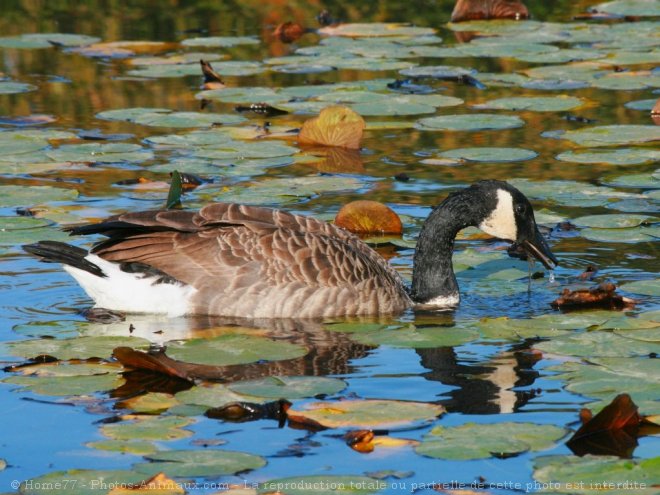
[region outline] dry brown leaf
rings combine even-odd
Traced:
[[[343,106],[332,106],[323,109],[318,116],[305,122],[299,134],[298,141],[302,144],[319,144],[327,146],[334,146],[352,149],[359,149],[365,125],[364,119],[350,108]]]
[[[625,297],[615,293],[616,287],[613,283],[603,283],[598,286],[590,289],[582,289],[571,291],[565,288],[560,297],[550,303],[553,308],[565,310],[570,310],[588,307],[599,307],[609,309],[619,309],[619,310],[632,308],[636,304],[635,300]]]
[[[473,20],[498,19],[527,19],[529,15],[528,9],[523,3],[518,0],[457,0],[451,16],[451,22],[459,22]]]
[[[345,229],[355,233],[366,234],[376,233],[389,234],[401,234],[403,229],[401,221],[399,217],[393,210],[383,203],[367,200],[360,200],[351,202],[343,206],[338,213],[335,219],[335,224]]]
[[[278,25],[275,29],[273,33],[274,37],[275,37],[284,43],[291,43],[299,39],[305,32],[305,28],[298,24],[293,22],[285,22]]]
[[[111,489],[107,495],[134,495],[142,493],[147,493],[151,495],[181,495],[185,494],[185,490],[180,484],[166,476],[161,472],[148,479],[139,482],[118,486]]]

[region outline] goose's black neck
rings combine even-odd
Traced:
[[[455,237],[460,230],[466,227],[478,225],[483,213],[478,211],[478,204],[484,199],[479,197],[475,190],[469,188],[452,194],[434,209],[426,220],[420,233],[414,257],[412,286],[410,295],[414,302],[424,304],[434,300],[438,301],[446,298],[449,301],[455,300],[454,305],[458,303],[459,295],[459,290],[452,266],[452,257]]]

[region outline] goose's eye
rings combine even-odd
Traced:
[[[521,215],[524,214],[526,209],[524,204],[516,204],[515,207],[516,214],[517,213]]]

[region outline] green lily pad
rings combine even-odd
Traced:
[[[234,402],[244,402],[246,401],[259,403],[266,402],[271,399],[252,396],[248,398],[235,392],[225,385],[221,384],[202,384],[185,391],[180,392],[176,394],[176,399],[180,402],[187,405],[202,406],[209,408],[221,407]]]
[[[133,107],[130,108],[106,110],[96,114],[96,118],[114,121],[124,121],[133,122],[141,116],[150,114],[159,113],[166,114],[171,112],[171,110],[164,108],[140,107]]]
[[[510,423],[481,424],[469,423],[456,427],[436,427],[424,437],[422,443],[415,447],[415,451],[419,454],[435,458],[451,460],[462,460],[483,459],[502,454],[515,454],[523,452],[544,450],[550,448],[559,440],[567,434],[567,430],[551,425],[542,425],[531,423]]]
[[[111,439],[126,441],[132,440],[153,441],[167,441],[181,439],[191,436],[194,432],[182,428],[194,423],[195,419],[176,416],[146,416],[138,419],[103,425],[100,430],[103,435]]]
[[[472,69],[467,69],[462,67],[452,66],[420,66],[418,67],[410,68],[399,71],[402,75],[409,77],[418,78],[428,77],[429,78],[446,78],[457,77],[476,74],[476,70]]]
[[[153,152],[137,144],[121,143],[86,143],[84,144],[77,144],[63,145],[56,149],[47,152],[47,155],[54,161],[111,163],[118,162],[140,162],[152,159],[154,157]]]
[[[215,125],[233,125],[241,123],[248,120],[239,115],[196,112],[173,112],[166,114],[162,113],[144,114],[140,115],[133,120],[136,124],[159,127],[209,127]]]
[[[166,472],[169,476],[180,477],[204,477],[208,478],[234,474],[249,470],[257,469],[266,465],[266,460],[259,456],[241,452],[213,449],[203,450],[175,450],[159,452],[144,456],[151,462],[135,464],[134,469],[140,472],[148,474],[156,474],[160,472]]]
[[[576,225],[586,227],[609,229],[614,228],[627,228],[636,227],[642,224],[652,223],[660,220],[660,218],[646,215],[618,214],[604,214],[600,215],[592,215],[580,217],[573,220]]]
[[[561,49],[556,51],[536,53],[526,54],[516,56],[515,58],[520,61],[532,63],[547,64],[559,64],[587,60],[601,59],[608,54],[594,50],[569,48],[570,49]],[[563,90],[572,88],[564,86]]]
[[[508,181],[530,198],[549,201],[573,207],[578,206],[587,207],[608,205],[617,200],[628,199],[639,199],[643,197],[638,194],[621,192],[609,187],[601,187],[576,181],[569,181],[553,180],[536,182],[525,179],[512,179]]]
[[[173,78],[189,76],[198,76],[202,74],[198,62],[193,64],[173,64],[151,65],[140,67],[126,72],[129,76],[149,78]],[[224,76],[246,76],[258,74],[263,72],[267,69],[260,62],[248,61],[217,61],[213,63],[214,70]]]
[[[295,399],[309,397],[313,397],[319,395],[333,395],[343,390],[346,386],[345,382],[335,378],[304,376],[271,376],[265,378],[246,381],[236,382],[229,385],[229,389],[235,392],[246,395],[270,398],[278,398]]]
[[[601,126],[589,127],[576,130],[560,131],[555,135],[550,133],[545,137],[554,137],[571,141],[580,146],[598,146],[625,145],[639,143],[651,142],[660,140],[660,126],[646,125],[611,125],[607,126]]]
[[[416,123],[416,128],[424,130],[474,131],[511,129],[524,126],[525,122],[517,116],[510,116],[494,114],[462,114],[460,115],[446,115],[421,119]]]
[[[420,36],[435,35],[435,30],[431,28],[417,27],[399,23],[344,23],[334,26],[330,26],[320,29],[319,33],[324,35],[354,37],[367,37]]]
[[[257,102],[264,103],[272,105],[288,101],[291,97],[280,93],[271,88],[263,87],[237,87],[235,88],[226,88],[215,90],[208,90],[200,92],[195,95],[196,99],[216,100],[228,103],[245,104],[249,104]]]
[[[660,161],[660,151],[642,148],[624,148],[620,149],[601,149],[571,150],[561,153],[556,157],[558,160],[575,163],[582,163],[586,164],[599,163],[618,165],[633,165],[646,163]]]
[[[438,155],[445,158],[461,160],[481,162],[509,162],[530,160],[539,155],[535,151],[519,148],[473,147],[475,148],[464,148],[445,151]]]
[[[117,373],[110,374],[67,376],[13,376],[2,380],[2,382],[20,386],[22,391],[29,391],[40,395],[57,396],[84,396],[107,391],[114,389],[120,386],[124,381]]]
[[[130,454],[142,456],[152,454],[158,450],[155,444],[149,441],[137,440],[103,440],[87,443],[85,446],[103,451],[116,452],[124,454]]]
[[[585,88],[590,86],[590,84],[584,81],[552,79],[531,79],[520,83],[521,88],[548,91],[559,91],[580,89]]]
[[[184,39],[181,43],[183,46],[194,47],[231,47],[239,45],[255,45],[260,43],[259,39],[255,37],[245,36],[236,36],[232,37],[222,36],[216,36],[212,37],[200,37]]]
[[[549,341],[536,344],[535,347],[545,353],[588,358],[599,357],[612,357],[645,356],[652,352],[660,352],[660,344],[656,345],[625,338],[610,332],[585,332],[559,337]]]
[[[5,81],[0,81],[0,94],[14,94],[27,92],[39,89],[35,86],[30,84],[24,83]]]
[[[543,493],[569,493],[579,495],[593,494],[595,489],[611,495],[647,495],[651,486],[659,482],[660,461],[658,458],[644,459],[620,459],[616,457],[602,456],[589,456],[580,457],[569,455],[559,455],[536,458],[534,462],[534,478],[544,486]],[[642,484],[647,488],[634,488],[634,484]],[[610,488],[601,488],[604,484]]]
[[[459,346],[475,340],[479,337],[479,333],[473,329],[462,326],[456,327],[416,328],[412,325],[406,327],[396,328],[387,328],[369,331],[362,331],[352,335],[352,340],[368,345],[379,346],[387,346],[405,348],[431,348]]]
[[[582,230],[579,234],[583,237],[590,240],[600,242],[626,243],[649,242],[656,240],[660,237],[660,226],[652,226],[650,227],[641,227],[625,229],[587,228]]]
[[[575,97],[563,95],[548,97],[535,97],[527,96],[503,98],[492,100],[482,104],[472,105],[473,108],[480,109],[492,109],[522,111],[520,110],[541,112],[558,111],[568,111],[582,106],[585,102],[583,99]]]
[[[49,186],[30,186],[2,185],[0,188],[0,207],[34,206],[38,205],[42,205],[53,202],[66,201],[74,201],[78,196],[78,192],[73,189],[68,189]]]
[[[192,63],[199,64],[199,59],[203,59],[206,61],[217,61],[227,58],[227,55],[202,52],[191,52],[187,53],[178,53],[157,57],[137,57],[129,60],[128,62],[132,65],[138,66],[157,65],[163,65],[194,64]]]
[[[311,475],[304,476],[274,479],[260,484],[257,493],[263,495],[276,492],[285,495],[368,495],[387,488],[387,483],[370,477],[341,475]]]
[[[595,8],[598,11],[617,15],[628,16],[660,16],[660,5],[654,0],[618,0],[596,5]]]
[[[182,342],[175,342],[168,344],[168,355],[174,359],[194,363],[221,366],[250,363],[264,360],[273,361],[300,358],[308,352],[304,347],[286,342],[240,334],[226,334],[210,339],[193,339]]]
[[[603,181],[610,185],[634,188],[660,188],[660,176],[654,172],[649,173],[635,174],[628,174]],[[653,191],[647,192],[652,196]]]
[[[58,229],[45,228],[53,225],[52,221],[46,219],[40,218],[13,216],[4,217],[0,216],[0,245],[17,245],[34,242],[41,240],[56,240],[65,241],[70,239],[66,233]]]
[[[31,358],[45,354],[53,356],[61,360],[99,358],[109,358],[114,348],[123,346],[144,349],[149,348],[149,341],[141,338],[133,337],[99,336],[87,336],[65,339],[34,339],[2,343],[4,350],[8,354],[25,358]]]
[[[100,41],[99,38],[84,35],[55,33],[36,33],[34,34],[24,34],[16,36],[4,37],[0,37],[0,47],[5,48],[35,49],[44,48],[52,48],[54,43],[59,45],[68,46],[66,47],[88,45]]]
[[[619,289],[638,294],[654,296],[660,296],[660,279],[655,279],[653,280],[642,280],[621,285]]]
[[[150,414],[160,414],[176,406],[180,405],[179,401],[170,394],[166,393],[150,392],[146,394],[124,400],[118,403],[118,406],[123,409],[129,409],[135,413]]]
[[[624,106],[629,109],[643,111],[651,111],[655,104],[658,99],[646,99],[644,100],[637,100],[626,103]]]
[[[266,158],[287,156],[298,152],[297,148],[275,141],[234,141],[232,140],[197,149],[192,156],[199,158],[217,160],[247,158]]]
[[[442,406],[428,403],[386,400],[346,400],[342,401],[308,403],[303,405],[301,409],[289,409],[287,413],[291,421],[317,425],[329,428],[344,428],[348,427],[365,429],[380,428],[395,428],[422,421],[431,421],[445,412]]]
[[[23,495],[50,495],[61,494],[64,489],[68,495],[98,495],[100,490],[106,491],[103,487],[114,486],[125,486],[131,484],[136,484],[144,479],[144,475],[130,470],[83,470],[76,469],[65,471],[56,471],[24,481],[18,491]]]

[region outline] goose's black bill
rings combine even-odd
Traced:
[[[547,269],[552,269],[559,264],[558,261],[551,251],[546,241],[537,228],[535,230],[535,237],[532,239],[526,239],[522,242],[522,246],[528,254],[540,261]]]

